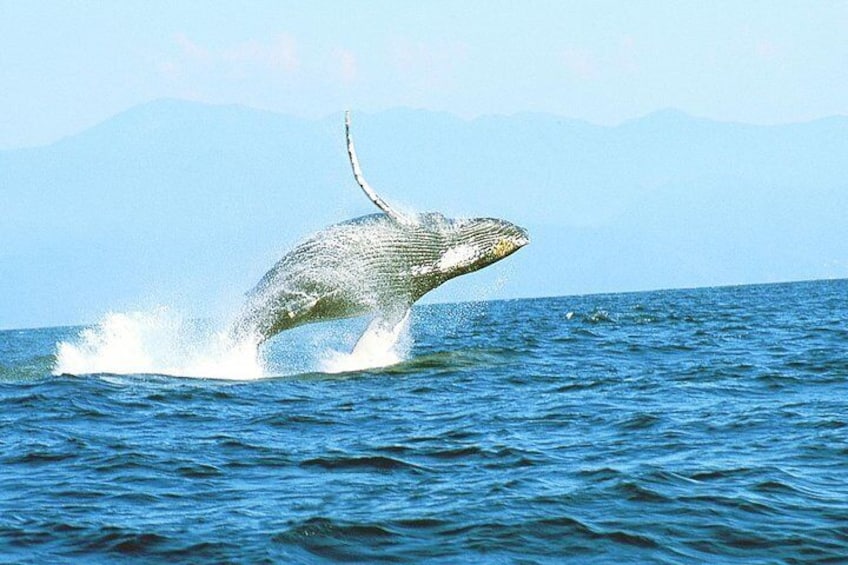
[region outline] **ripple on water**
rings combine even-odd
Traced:
[[[0,562],[380,562],[698,563],[839,562],[848,554],[848,357],[845,352],[848,281],[479,303],[458,314],[455,306],[431,305],[413,311],[410,357],[392,367],[338,375],[319,374],[307,361],[292,375],[240,383],[136,374],[51,376],[56,343],[71,340],[80,329],[50,329],[0,333]],[[321,359],[327,329],[266,343],[269,359]]]

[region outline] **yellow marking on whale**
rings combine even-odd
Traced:
[[[505,239],[500,239],[494,247],[492,252],[495,257],[502,257],[508,254],[514,247],[509,240]]]

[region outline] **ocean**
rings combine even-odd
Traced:
[[[357,320],[298,328],[267,343],[261,353],[229,344],[206,323],[166,311],[108,314],[97,327],[0,331],[0,563],[311,563],[334,562],[506,563],[848,563],[848,280],[783,284],[418,306],[396,336],[375,336],[370,351],[349,353],[366,322]]]

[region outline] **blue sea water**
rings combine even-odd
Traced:
[[[795,563],[848,561],[848,280],[416,307],[412,314],[407,359],[387,368],[335,374],[303,372],[241,382],[147,374],[56,374],[58,343],[80,340],[80,328],[3,331],[0,339],[0,561],[12,563],[276,562],[591,563]],[[318,344],[306,332],[267,343],[267,357],[283,365]]]

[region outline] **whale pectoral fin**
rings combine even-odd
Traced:
[[[380,340],[388,336],[392,341],[396,340],[407,320],[411,311],[410,307],[406,306],[407,307],[380,311],[375,318],[372,319],[365,330],[358,339],[352,351],[356,351],[367,345],[368,342],[376,339]]]
[[[345,111],[345,128],[347,147],[349,158],[355,179],[363,191],[376,206],[396,222],[407,225],[414,223],[410,218],[390,207],[376,192],[368,183],[365,179],[360,167],[354,146],[352,136],[350,130],[350,111]]]

